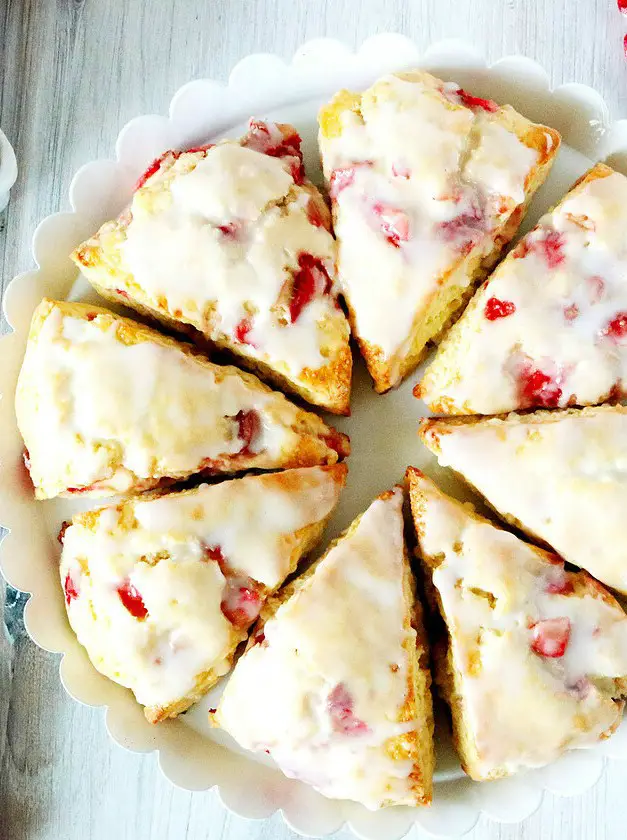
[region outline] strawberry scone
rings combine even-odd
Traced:
[[[566,750],[590,746],[610,736],[620,723],[627,690],[627,617],[615,599],[585,572],[567,572],[560,557],[526,543],[474,513],[471,507],[450,499],[416,469],[409,470],[411,504],[422,558],[430,582],[429,591],[448,628],[445,643],[434,651],[437,682],[452,712],[454,740],[465,770],[474,780],[490,780],[554,761]]]
[[[228,731],[244,749],[268,753],[287,776],[307,782],[327,797],[356,800],[372,810],[387,805],[425,805],[431,802],[434,758],[432,706],[426,642],[404,542],[401,487],[380,495],[304,576],[286,587],[264,607],[245,654],[238,662],[211,720]]]
[[[178,493],[125,501],[115,506],[78,514],[60,536],[63,545],[60,572],[70,624],[99,672],[132,690],[151,723],[178,715],[201,697],[231,666],[236,647],[243,641],[266,598],[295,570],[301,557],[314,547],[340,495],[346,476],[345,464],[328,467],[313,467],[237,479]]]
[[[332,201],[335,229],[339,246],[338,265],[340,285],[348,305],[352,326],[378,392],[391,388],[416,367],[429,341],[437,339],[518,229],[530,199],[547,176],[561,139],[555,130],[532,123],[509,106],[473,96],[453,83],[446,83],[424,72],[412,71],[383,77],[362,94],[340,91],[320,113],[320,143],[323,165]]]
[[[599,163],[581,179],[554,210],[542,218],[536,228],[523,239],[481,287],[458,322],[451,329],[414,394],[424,399],[434,412],[456,414],[495,414],[517,409],[591,405],[626,395],[627,381],[627,177]]]
[[[298,134],[292,126],[251,120],[247,134],[239,140],[228,140],[185,151],[169,151],[156,160],[137,183],[130,207],[116,220],[105,223],[97,234],[74,250],[73,259],[100,294],[156,318],[173,328],[187,330],[236,355],[242,364],[314,404],[339,414],[348,413],[352,359],[348,343],[349,325],[337,302],[335,271],[336,248],[328,208],[318,190],[305,178]]]
[[[16,394],[16,415],[26,449],[26,458],[37,499],[80,493],[95,496],[132,493],[167,484],[195,473],[232,473],[253,468],[269,469],[334,463],[349,452],[348,438],[325,424],[320,418],[291,404],[282,394],[272,391],[255,377],[230,366],[217,366],[193,349],[144,326],[98,307],[44,299],[34,314]]]
[[[550,412],[542,411],[522,416],[511,414],[507,418],[429,419],[422,421],[421,439],[436,455],[441,465],[451,467],[484,496],[489,504],[508,521],[550,546],[569,562],[585,569],[605,584],[627,594],[627,561],[625,553],[627,494],[627,408],[620,406],[603,406],[595,408],[572,409]]]

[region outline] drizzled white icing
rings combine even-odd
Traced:
[[[551,563],[545,552],[535,549],[483,519],[474,518],[462,506],[440,493],[428,479],[417,479],[423,505],[418,518],[421,552],[440,561],[432,574],[449,631],[455,668],[461,678],[459,684],[467,734],[479,753],[470,773],[481,778],[545,764],[554,760],[566,749],[591,745],[617,722],[622,708],[612,700],[607,681],[627,677],[627,617],[617,605],[604,602],[595,588],[573,592],[576,576],[565,573],[561,564]],[[547,620],[567,618],[570,623],[570,634],[563,656],[550,658],[533,651],[533,625]]]
[[[263,625],[264,641],[253,646],[238,663],[221,700],[215,720],[246,749],[268,751],[286,775],[306,781],[328,797],[355,799],[372,809],[384,803],[413,803],[410,784],[411,761],[395,759],[385,750],[388,739],[417,727],[415,721],[396,723],[408,690],[408,645],[415,637],[415,631],[405,625],[409,618],[403,594],[403,548],[402,493],[398,488],[389,500],[376,500],[362,516],[356,530],[335,545],[302,587]],[[334,699],[339,697],[346,711],[342,721],[334,717]]]
[[[249,466],[280,466],[284,455],[296,446],[300,435],[291,429],[304,415],[281,395],[264,391],[242,377],[236,369],[204,364],[173,346],[160,343],[158,338],[130,343],[121,340],[117,331],[122,324],[129,329],[132,322],[88,320],[89,307],[72,317],[55,305],[27,346],[16,402],[19,424],[30,458],[31,477],[41,497],[50,497],[71,488],[84,488],[102,480],[102,491],[126,491],[142,480],[195,473],[207,458],[238,456],[241,463],[233,462],[234,470]],[[238,413],[255,411],[256,433],[247,450],[239,434]]]
[[[132,689],[140,703],[149,706],[165,706],[182,698],[193,689],[198,675],[211,668],[219,675],[228,671],[230,655],[246,633],[230,624],[220,609],[226,582],[218,562],[207,557],[205,548],[219,549],[230,568],[274,591],[295,566],[304,546],[294,534],[304,527],[325,521],[337,502],[341,488],[341,467],[315,467],[276,474],[248,477],[148,501],[135,500],[99,512],[95,525],[74,524],[65,532],[60,574],[67,593],[66,575],[79,596],[68,600],[68,615],[73,628],[95,666],[108,677]],[[116,589],[127,580],[139,592],[148,616],[139,621],[124,605]]]
[[[519,417],[512,415],[506,420],[483,420],[472,424],[448,425],[445,421],[434,423],[424,437],[425,443],[435,451],[441,464],[452,467],[477,488],[498,511],[519,521],[524,529],[544,540],[569,562],[586,569],[598,579],[627,594],[627,567],[624,550],[627,501],[627,410],[620,407],[602,407],[561,414],[541,415],[546,422],[534,421],[534,415]]]
[[[575,188],[552,213],[547,214],[524,240],[525,244],[499,266],[455,326],[421,383],[421,395],[430,404],[442,401],[457,412],[493,414],[531,405],[560,406],[571,404],[593,404],[606,398],[613,388],[627,382],[627,182],[627,178],[615,172],[605,177],[600,175]],[[492,300],[508,302],[510,313],[503,317],[486,318]],[[541,371],[550,380],[540,390],[527,383],[532,371]]]
[[[307,212],[311,192],[296,184],[290,172],[290,158],[272,157],[228,140],[209,149],[202,160],[183,154],[165,175],[155,174],[134,196],[125,240],[120,246],[124,267],[154,308],[166,301],[168,313],[208,334],[212,339],[233,344],[242,353],[265,360],[283,372],[297,379],[304,368],[316,369],[329,363],[329,345],[334,352],[348,340],[348,329],[343,313],[337,308],[333,287],[330,294],[317,294],[291,323],[289,306],[292,277],[298,272],[300,254],[309,254],[320,260],[332,284],[334,279],[335,243],[328,230],[311,222]],[[250,315],[253,321],[244,345],[238,338],[238,325]]]
[[[354,311],[358,334],[390,357],[407,341],[416,313],[427,306],[446,272],[456,269],[465,254],[487,254],[492,250],[494,234],[525,196],[525,181],[538,157],[537,152],[523,144],[516,135],[494,121],[499,116],[478,108],[474,111],[455,100],[450,84],[445,93],[437,89],[438,82],[426,74],[412,82],[391,75],[381,80],[361,96],[361,116],[348,109],[339,114],[342,132],[328,137],[323,124],[320,140],[325,173],[335,202],[335,231],[340,244],[339,269],[341,286]],[[406,239],[394,245],[381,233],[376,204],[398,208],[406,218],[410,230]],[[478,217],[469,236],[458,229],[463,217]],[[352,170],[352,181],[338,189],[337,171]],[[456,272],[455,281],[466,287],[472,278]]]

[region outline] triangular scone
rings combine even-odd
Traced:
[[[337,300],[335,273],[336,244],[330,232],[330,213],[320,193],[304,176],[299,136],[293,127],[251,120],[248,133],[238,141],[230,140],[192,150],[167,152],[150,167],[137,185],[130,207],[115,221],[105,223],[96,235],[79,246],[72,256],[92,285],[106,298],[126,304],[179,330],[195,328],[213,343],[236,354],[245,365],[314,404],[339,414],[348,414],[352,360],[348,342],[350,328]]]
[[[473,512],[472,507],[450,499],[416,469],[408,469],[412,508],[421,554],[432,583],[431,589],[448,629],[447,645],[435,653],[436,680],[452,712],[454,740],[466,772],[476,780],[490,780],[551,762],[567,749],[589,746],[613,733],[620,722],[627,690],[627,617],[615,599],[585,572],[567,572],[558,556],[525,543]]]
[[[362,94],[340,91],[320,113],[320,145],[324,169],[332,200],[336,236],[339,244],[338,267],[341,288],[349,307],[353,330],[379,393],[394,386],[418,364],[428,340],[437,339],[453,316],[494,263],[519,226],[529,201],[546,177],[561,140],[555,130],[532,123],[509,107],[470,95],[455,84],[443,82],[424,72],[412,71],[384,77]]]
[[[212,473],[333,463],[348,453],[348,440],[313,414],[300,409],[250,375],[230,366],[217,366],[187,346],[135,322],[91,305],[44,300],[35,311],[16,394],[16,414],[37,499],[77,493],[98,496],[138,492],[201,472]]]
[[[372,809],[395,804],[423,805],[431,802],[434,755],[432,708],[426,641],[404,543],[401,487],[381,495],[327,551],[308,573],[280,592],[266,605],[244,656],[239,660],[212,719],[248,750],[268,752],[286,775],[307,782],[327,797],[357,800]]]
[[[114,507],[78,514],[60,536],[63,546],[60,570],[70,624],[95,667],[107,677],[131,689],[152,723],[182,713],[230,669],[236,647],[244,640],[264,601],[296,568],[301,556],[313,548],[338,500],[346,475],[345,464],[328,467],[314,467],[247,477],[178,493],[125,501]]]
[[[496,414],[518,409],[596,404],[625,395],[627,384],[627,250],[624,243],[627,224],[627,177],[599,163],[583,177],[552,212],[546,215],[499,266],[474,297],[460,320],[453,326],[415,392],[434,412],[453,414]]]
[[[451,467],[480,492],[492,507],[508,521],[551,546],[566,560],[588,571],[602,582],[627,594],[627,558],[625,552],[627,497],[627,407],[603,406],[598,408],[576,409],[476,420],[424,420],[421,429],[422,440],[437,456],[441,465]]]

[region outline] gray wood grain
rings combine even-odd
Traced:
[[[46,214],[68,208],[67,192],[72,173],[87,160],[111,155],[119,127],[136,114],[166,111],[172,93],[188,79],[205,76],[224,78],[235,61],[253,51],[271,51],[288,56],[306,39],[319,36],[340,37],[353,46],[377,31],[400,31],[414,38],[421,48],[441,38],[458,37],[475,44],[491,61],[505,54],[523,53],[545,65],[553,82],[576,81],[594,86],[605,98],[614,117],[627,116],[627,67],[621,47],[626,25],[617,12],[615,0],[285,0],[176,0],[148,3],[141,0],[0,0],[0,124],[16,149],[20,173],[7,211],[0,215],[0,286],[31,265],[30,240],[35,226]],[[13,643],[0,631],[0,840],[172,840],[206,838],[213,840],[280,840],[293,836],[277,816],[263,823],[251,823],[227,814],[213,793],[193,794],[173,789],[161,776],[153,756],[128,755],[109,741],[100,711],[79,706],[66,696],[58,679],[58,659],[36,649],[19,628]],[[627,814],[623,765],[612,766],[601,783],[578,800],[547,796],[540,811],[520,826],[502,826],[482,820],[468,840],[616,840],[624,837]],[[337,837],[346,840],[352,835],[343,830]]]

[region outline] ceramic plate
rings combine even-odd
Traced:
[[[168,148],[196,146],[221,136],[241,133],[250,114],[293,123],[303,134],[306,169],[318,181],[320,177],[315,139],[317,109],[340,87],[363,89],[386,71],[421,66],[478,94],[511,104],[532,120],[549,124],[562,132],[564,144],[548,181],[535,198],[523,227],[526,231],[593,161],[610,158],[609,162],[627,172],[627,121],[610,124],[605,103],[591,88],[567,84],[551,91],[546,73],[535,63],[522,57],[505,58],[488,67],[478,54],[458,43],[440,43],[421,56],[410,41],[394,34],[369,38],[355,54],[337,41],[315,40],[304,45],[289,64],[274,55],[251,55],[235,66],[227,85],[208,80],[191,81],[174,95],[168,116],[140,116],[123,127],[116,144],[116,159],[91,162],[77,172],[69,188],[72,211],[47,217],[34,233],[33,254],[38,268],[16,278],[7,289],[4,306],[14,332],[0,340],[0,522],[11,530],[2,544],[2,572],[15,587],[33,593],[25,612],[26,627],[34,641],[44,649],[62,653],[60,676],[69,694],[82,703],[106,707],[106,724],[113,740],[131,750],[157,753],[162,771],[175,784],[194,791],[216,786],[225,805],[240,816],[263,818],[280,808],[288,825],[302,834],[323,835],[336,831],[345,821],[362,838],[401,838],[414,822],[437,836],[459,835],[472,828],[481,812],[506,823],[522,820],[536,809],[546,788],[567,795],[579,794],[598,781],[606,756],[627,758],[627,724],[602,747],[568,754],[555,765],[507,780],[477,785],[462,775],[442,725],[437,732],[438,763],[433,807],[426,809],[395,808],[373,813],[358,805],[325,799],[298,781],[285,779],[271,764],[247,755],[207,724],[207,708],[214,705],[219,687],[180,719],[151,727],[129,692],[97,674],[68,628],[57,572],[59,549],[56,537],[61,521],[98,502],[58,500],[36,503],[22,460],[22,443],[15,425],[13,395],[32,311],[43,297],[97,300],[68,258],[70,251],[105,220],[116,215],[130,200],[132,184],[152,159]],[[349,483],[325,538],[337,534],[382,491],[401,479],[408,464],[419,466],[438,476],[445,488],[459,496],[466,492],[441,470],[417,439],[417,424],[425,407],[410,395],[420,370],[399,389],[385,396],[375,396],[362,364],[356,367],[351,418],[332,421],[352,438]]]

